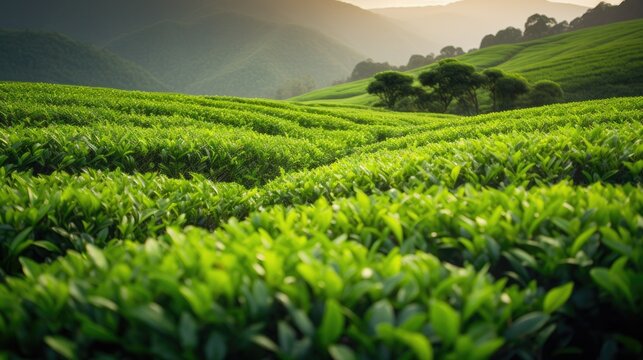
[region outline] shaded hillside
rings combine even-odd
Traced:
[[[565,20],[569,21],[583,14],[588,8],[576,5],[559,3],[543,0],[464,0],[442,6],[433,6],[410,8],[389,8],[373,10],[377,13],[395,20],[409,29],[437,42],[439,46],[451,45],[460,46],[466,49],[479,47],[481,37],[485,34],[494,33],[498,30],[510,26],[522,28],[526,18],[536,13],[546,14],[560,21]]]
[[[412,53],[422,53],[436,47],[421,36],[404,30],[390,20],[352,5],[333,0],[267,0],[94,0],[90,2],[83,0],[50,1],[46,0],[0,1],[0,27],[24,29],[26,28],[60,32],[77,39],[102,45],[124,34],[148,27],[163,21],[193,21],[198,18],[217,12],[237,12],[261,18],[268,21],[305,26],[318,31],[337,40],[369,57],[401,63],[407,60]]]
[[[643,96],[643,58],[640,53],[640,46],[643,42],[643,20],[635,20],[596,27],[511,45],[500,45],[487,48],[458,57],[461,61],[474,65],[480,69],[496,67],[506,71],[522,73],[530,82],[545,79],[560,82],[564,90],[566,101],[624,96]],[[298,101],[329,102],[347,104],[372,104],[375,98],[366,94],[366,88],[371,79],[361,80],[316,91],[292,99]],[[425,71],[430,67],[424,67],[409,72],[415,75]]]
[[[107,51],[98,49],[69,39],[58,34],[0,30],[0,80],[37,82],[108,87],[123,89],[152,90],[164,90],[165,86],[144,70],[133,64]]]
[[[280,86],[293,79],[312,77],[317,86],[329,86],[333,81],[348,76],[354,65],[364,56],[314,31],[297,26],[273,24],[237,14],[221,13],[188,23],[165,22],[124,36],[107,45],[109,49],[122,56],[137,63],[168,84],[173,90],[201,94],[218,94],[257,97],[273,97]]]
[[[58,32],[79,40],[101,45],[122,34],[142,28],[164,20],[189,18],[203,13],[204,0],[94,0],[90,1],[82,0],[21,0],[19,1],[0,1],[0,27],[22,29],[33,29]]]

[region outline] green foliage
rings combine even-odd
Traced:
[[[64,253],[68,249],[83,251],[87,242],[104,248],[111,239],[142,239],[162,233],[166,227],[190,225],[213,228],[220,223],[221,218],[243,214],[249,203],[242,196],[244,188],[234,184],[215,184],[199,176],[189,180],[179,180],[151,174],[126,175],[119,172],[104,173],[91,170],[76,176],[63,173],[55,173],[46,177],[35,177],[22,173],[14,173],[3,178],[0,182],[0,237],[7,240],[1,242],[2,270],[14,273],[19,269],[18,256],[40,260]]]
[[[564,96],[564,92],[559,84],[555,82],[546,80],[541,80],[533,85],[533,87],[529,93],[529,101],[532,106],[540,106],[552,104],[557,103],[562,101]]]
[[[419,74],[419,80],[422,85],[432,88],[434,92],[440,100],[442,107],[442,112],[446,112],[453,100],[464,96],[472,92],[475,96],[475,90],[483,84],[484,80],[477,76],[474,67],[451,59],[440,61],[435,69]],[[477,106],[477,96],[474,104]]]
[[[0,268],[0,347],[3,355],[19,358],[157,358],[412,359],[560,358],[573,354],[584,357],[602,354],[634,359],[642,354],[639,326],[643,319],[643,277],[642,97],[557,105],[464,118],[242,99],[194,97],[27,84],[0,84]]]
[[[554,18],[541,14],[535,14],[530,16],[525,23],[524,40],[531,40],[540,38],[551,35],[559,33],[556,31],[558,23]]]
[[[495,92],[495,97],[497,101],[497,110],[506,110],[514,108],[516,101],[520,96],[529,93],[529,84],[525,79],[518,75],[505,75],[497,80],[494,88]]]
[[[384,106],[392,109],[400,99],[413,94],[413,88],[412,86],[414,81],[413,77],[399,72],[391,71],[375,74],[374,81],[370,83],[367,89],[369,94],[377,95],[381,100]]]
[[[490,34],[485,36],[482,40],[480,45],[480,49],[486,48],[491,46],[503,44],[510,44],[517,43],[523,40],[522,30],[512,27],[506,27],[508,28],[499,31],[494,35]]]

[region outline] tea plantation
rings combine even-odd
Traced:
[[[464,118],[445,115],[396,113],[358,108],[217,97],[201,97],[24,83],[0,83],[0,359],[269,359],[473,359],[640,358],[643,354],[643,189],[643,97],[636,97],[573,103]]]

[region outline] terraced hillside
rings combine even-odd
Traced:
[[[640,45],[643,41],[643,20],[635,20],[601,26],[516,44],[494,46],[470,53],[456,58],[480,69],[496,67],[506,71],[520,73],[533,82],[540,80],[552,80],[560,83],[565,90],[565,101],[575,101],[623,96],[643,96],[643,59],[640,54]],[[377,101],[375,97],[366,94],[366,88],[371,78],[318,90],[293,98],[294,101],[319,103],[330,103],[360,105],[370,105]],[[417,75],[434,65],[409,71],[412,75]]]
[[[568,104],[467,118],[422,114],[403,114],[354,108],[215,97],[201,97],[34,84],[0,83],[0,356],[28,358],[223,358],[418,359],[556,358],[570,355],[641,356],[640,324],[643,319],[643,194],[641,187],[643,164],[643,97],[624,98]]]

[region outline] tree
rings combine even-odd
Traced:
[[[553,18],[549,17],[545,15],[538,14],[534,14],[528,18],[525,24],[524,39],[527,40],[535,39],[550,35],[551,33],[551,29],[557,25],[557,21]]]
[[[514,27],[507,27],[507,28],[499,31],[496,35],[496,44],[510,44],[519,42],[523,39],[523,34],[521,30]]]
[[[498,96],[497,83],[501,78],[505,77],[505,73],[499,69],[492,68],[490,69],[486,69],[483,73],[487,80],[485,84],[487,89],[490,91],[490,95],[492,102],[492,111],[498,111]]]
[[[477,93],[478,89],[482,87],[486,84],[487,79],[482,73],[475,72],[465,79],[468,81],[464,84],[465,88],[463,93],[461,97],[465,105],[468,109],[470,114],[475,115],[480,112],[480,107],[478,98]]]
[[[431,64],[435,61],[434,56],[434,54],[430,54],[425,56],[417,54],[415,54],[410,57],[408,62],[404,69],[409,70],[414,69]]]
[[[541,106],[560,102],[563,100],[564,94],[561,85],[553,81],[546,80],[542,80],[535,83],[533,87],[529,93],[529,99],[530,105],[535,106]]]
[[[414,96],[415,100],[415,106],[417,110],[427,112],[439,112],[441,106],[439,103],[439,98],[436,93],[432,91],[428,91],[421,87],[416,87]]]
[[[529,84],[524,78],[518,75],[505,74],[505,75],[496,81],[495,88],[498,108],[501,110],[506,110],[514,108],[517,99],[521,96],[529,92]]]
[[[380,63],[374,62],[371,58],[361,62],[356,65],[351,75],[349,80],[354,81],[368,78],[380,72],[391,70],[396,70],[396,67],[386,62]]]
[[[395,104],[401,99],[414,93],[413,83],[415,79],[411,76],[403,73],[392,71],[386,71],[375,75],[375,80],[370,83],[367,89],[368,94],[378,95],[385,107],[394,108]]]
[[[480,45],[480,49],[483,49],[497,44],[496,41],[495,37],[493,34],[489,34],[484,37],[483,38]]]
[[[464,50],[460,47],[456,47],[449,45],[441,49],[440,53],[441,54],[437,56],[436,60],[442,60],[446,59],[451,58],[465,54]]]
[[[505,44],[510,44],[519,42],[523,39],[523,35],[521,30],[514,27],[508,27],[504,29],[497,32],[495,36],[491,34],[488,35],[483,38],[481,44],[481,48],[489,47],[494,45]]]
[[[566,21],[564,21],[557,24],[553,27],[550,30],[548,35],[553,35],[560,34],[565,32],[570,31],[571,28],[569,23]]]
[[[462,99],[472,106],[475,112],[479,111],[476,91],[483,83],[484,78],[476,73],[475,69],[473,66],[451,59],[440,61],[437,67],[423,73],[419,77],[420,83],[424,86],[430,87],[441,105],[441,110],[446,113],[450,104],[457,98]]]

